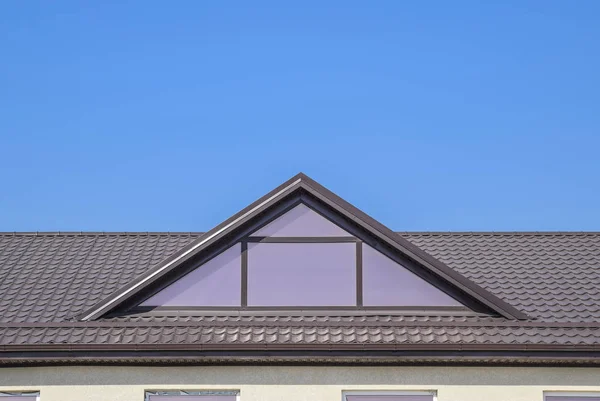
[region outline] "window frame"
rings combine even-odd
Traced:
[[[20,397],[18,396],[27,397],[35,397],[36,401],[40,401],[40,391],[0,391],[0,401],[2,397]]]
[[[399,396],[432,395],[432,401],[438,401],[437,390],[347,390],[349,391],[344,390],[342,393],[342,401],[346,401],[346,396],[351,395],[355,395],[362,396],[360,395],[373,396]]]
[[[346,237],[254,237],[251,236],[241,239],[242,249],[242,308],[262,310],[260,309],[316,309],[320,308],[331,309],[355,309],[363,307],[362,286],[363,286],[362,267],[362,242],[359,238],[350,236]],[[302,305],[288,306],[254,306],[248,305],[248,243],[289,244],[334,244],[355,243],[354,259],[355,281],[355,296],[356,302],[354,305],[338,306],[333,305],[311,306]]]
[[[582,398],[582,401],[589,397],[600,397],[600,391],[544,391],[543,396],[544,401],[546,401],[547,397],[571,397]]]
[[[397,255],[388,249],[380,245],[378,241],[362,230],[358,229],[309,198],[301,197],[284,203],[276,209],[260,217],[259,221],[245,228],[226,242],[187,268],[185,273],[160,287],[155,286],[150,292],[131,300],[126,313],[156,313],[185,310],[190,311],[271,311],[275,312],[288,311],[365,311],[401,311],[407,313],[413,313],[455,315],[475,315],[488,314],[479,304],[461,294],[457,297],[451,286],[430,274],[422,275],[414,261]],[[257,242],[274,243],[356,243],[355,267],[356,273],[356,304],[348,306],[325,305],[313,306],[296,305],[292,306],[248,306],[248,244]],[[217,256],[237,243],[241,244],[241,306],[231,306],[139,306],[144,302],[162,290]],[[401,266],[461,303],[464,306],[365,306],[363,302],[363,244],[367,244]],[[253,236],[254,233],[294,208],[299,204],[303,204],[329,221],[345,230],[350,235],[341,237],[275,237]]]
[[[243,261],[246,265],[241,267],[246,271],[248,276],[245,281],[245,301],[244,306],[249,309],[262,308],[292,308],[311,309],[324,307],[328,309],[345,308],[362,308],[362,271],[359,267],[363,265],[359,259],[361,251],[358,249],[362,247],[362,242],[354,237],[344,237],[345,240],[315,241],[322,237],[282,237],[294,239],[291,241],[255,241],[253,237],[249,237],[243,248],[245,247],[247,253]],[[260,273],[256,269],[260,270],[260,264],[255,263],[250,263],[249,259],[252,252],[250,244],[262,244],[266,245],[266,252],[273,252],[273,248],[268,246],[274,245],[303,246],[305,251],[307,247],[325,245],[342,245],[337,250],[331,249],[324,252],[336,252],[337,256],[350,259],[343,263],[345,279],[343,287],[346,296],[353,296],[353,300],[344,304],[289,305],[283,303],[268,305],[262,305],[256,304],[256,299],[253,305],[249,303],[251,302],[249,291],[253,288],[250,284],[251,272],[251,264],[255,270],[256,277],[260,277]],[[314,270],[310,273],[305,273],[305,269],[300,271],[308,277],[317,277],[318,273]],[[287,260],[291,260],[287,253],[283,262],[273,266],[282,266],[287,263]],[[339,276],[337,276],[337,281],[334,285],[340,284]],[[289,247],[288,251],[293,252]],[[286,282],[291,283],[287,278]],[[343,250],[340,254],[340,248]],[[254,283],[257,282],[255,277]],[[257,250],[260,255],[260,250]]]
[[[144,397],[144,401],[150,401],[150,396],[179,396],[183,397],[190,396],[201,396],[205,395],[222,396],[230,396],[235,395],[236,401],[240,401],[240,390],[182,390],[170,389],[168,390],[145,390]]]

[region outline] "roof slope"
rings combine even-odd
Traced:
[[[409,316],[348,312],[344,315],[300,311],[287,316],[222,314],[207,316],[174,313],[170,315],[141,315],[107,318],[94,322],[75,322],[72,318],[200,237],[201,233],[92,233],[0,234],[0,333],[0,364],[83,363],[219,363],[246,361],[273,363],[291,361],[349,363],[477,363],[565,364],[575,365],[600,363],[600,233],[404,233],[398,234],[505,301],[530,313],[531,321],[514,321],[499,317],[471,316]],[[270,359],[248,359],[248,351],[259,355],[268,350]],[[21,356],[23,351],[40,351],[39,357]],[[312,357],[293,354],[304,350],[311,352]],[[331,350],[345,354],[339,359]]]
[[[67,321],[198,238],[202,233],[6,233],[0,235],[0,313],[0,323]],[[534,319],[545,322],[594,322],[600,320],[600,233],[403,233],[399,234],[501,299],[528,313]]]
[[[65,321],[93,305],[116,289],[132,280],[197,238],[199,234],[123,233],[57,233],[33,234],[6,233],[0,235],[0,316],[0,322],[38,322]]]
[[[600,320],[600,233],[400,233],[407,239],[502,299],[535,318],[544,321],[575,322],[592,322]]]

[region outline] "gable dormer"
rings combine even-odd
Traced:
[[[300,203],[187,274],[143,301],[140,306],[161,308],[159,307],[287,307],[300,308],[323,307],[333,308],[344,307],[462,307],[461,303],[359,238],[352,235],[303,203]]]
[[[450,312],[454,311],[496,314],[511,318],[524,318],[523,314],[435,259],[305,176],[300,174],[204,235],[186,249],[171,258],[94,307],[82,317],[86,319],[93,319],[113,311],[205,310],[393,310]]]

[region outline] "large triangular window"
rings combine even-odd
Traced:
[[[263,223],[226,250],[206,261],[193,270],[145,300],[140,306],[153,307],[184,307],[282,308],[346,308],[379,307],[384,308],[407,307],[460,307],[462,304],[403,265],[398,261],[374,248],[377,244],[372,241],[368,244],[319,212],[304,204],[300,203]]]

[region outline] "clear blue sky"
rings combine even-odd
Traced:
[[[600,1],[230,1],[71,1],[11,1],[0,3],[0,231],[96,230],[109,231],[205,231],[301,170],[394,230],[600,230]]]

